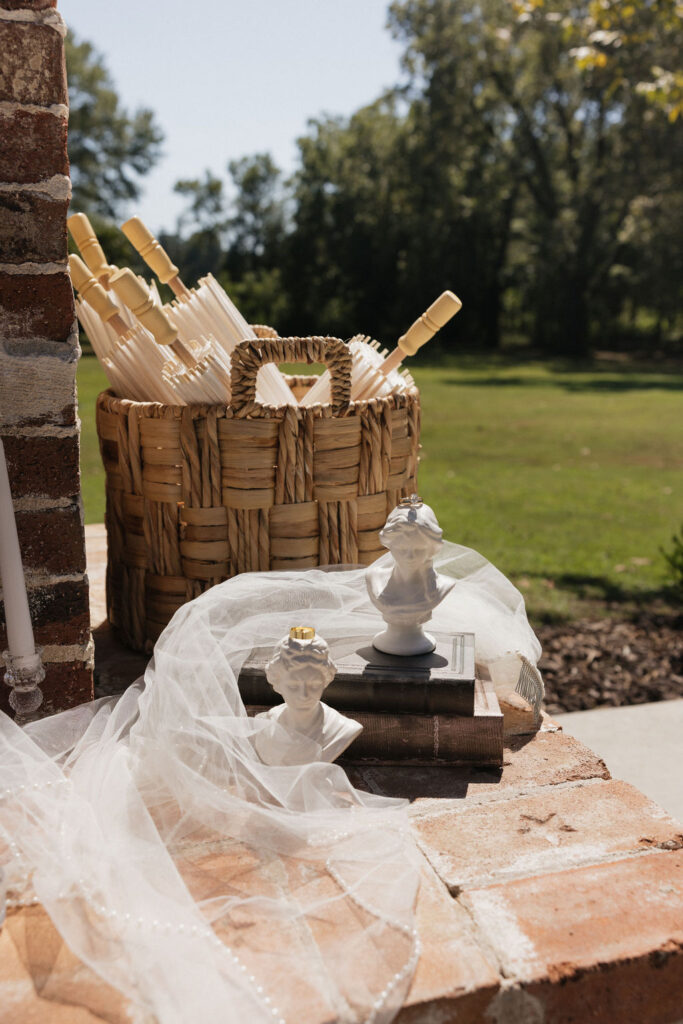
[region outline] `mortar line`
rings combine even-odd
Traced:
[[[30,276],[47,275],[66,272],[68,268],[68,263],[66,258],[62,261],[50,261],[41,263],[32,261],[20,263],[0,263],[0,273],[4,273],[10,275],[21,275]]]
[[[531,784],[527,787],[510,787],[497,792],[482,793],[479,797],[468,791],[467,797],[459,798],[443,798],[442,802],[447,805],[436,807],[431,805],[422,809],[416,808],[409,813],[412,820],[437,817],[446,813],[451,814],[463,814],[475,807],[480,807],[490,803],[495,803],[526,796],[531,796],[552,790],[553,792],[613,781],[612,778],[593,777],[586,779],[578,779],[540,785]]]
[[[515,872],[507,874],[502,873],[490,878],[481,877],[472,881],[465,882],[461,885],[444,882],[451,896],[456,899],[472,891],[479,891],[530,879],[606,865],[656,854],[666,855],[683,849],[683,834],[679,834],[676,840],[664,841],[673,845],[659,846],[655,845],[647,848],[618,852],[614,851],[595,857],[545,868],[541,867],[528,872]],[[429,859],[419,840],[416,839],[416,843],[425,856]],[[432,865],[437,873],[438,869]]]
[[[55,202],[63,202],[71,198],[71,181],[68,175],[58,173],[35,182],[0,181],[0,193],[13,193],[20,192],[26,194],[34,194]]]
[[[0,20],[8,23],[12,22],[16,24],[31,24],[50,28],[63,38],[66,36],[66,25],[61,14],[53,8],[40,11],[36,11],[26,8],[15,10],[0,9]]]
[[[47,113],[62,119],[68,119],[69,110],[67,104],[56,103],[44,105],[33,103],[24,103],[17,101],[4,100],[0,102],[0,115],[7,114],[12,114],[17,112],[38,113]]]

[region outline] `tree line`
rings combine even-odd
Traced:
[[[451,287],[465,303],[450,332],[461,344],[492,351],[507,343],[527,344],[545,352],[581,358],[593,348],[672,347],[680,342],[682,171],[683,76],[675,63],[681,40],[680,4],[672,0],[396,0],[388,8],[388,30],[403,44],[402,82],[349,117],[315,117],[299,142],[296,171],[285,177],[266,151],[229,162],[225,179],[208,170],[174,186],[186,204],[175,230],[161,238],[188,281],[213,272],[252,322],[272,323],[284,334],[328,333],[346,337],[361,330],[390,343],[443,288]],[[71,39],[66,49],[71,102],[70,149],[74,181],[73,207],[99,216],[98,230],[108,232],[107,219],[122,216],[160,152],[161,136],[151,111],[123,112],[101,60],[89,45]],[[124,245],[109,231],[109,246]]]

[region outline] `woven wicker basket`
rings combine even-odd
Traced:
[[[413,384],[403,393],[362,402],[350,402],[351,355],[345,343],[335,338],[274,338],[242,342],[232,354],[232,400],[229,406],[198,405],[181,407],[131,401],[103,392],[97,400],[97,427],[106,475],[108,555],[107,600],[109,618],[121,639],[132,648],[148,651],[176,609],[209,587],[240,572],[305,568],[328,564],[369,563],[384,552],[377,535],[399,498],[415,490],[419,443],[420,397]],[[326,363],[332,375],[331,404],[308,407],[267,407],[255,401],[256,375],[261,364],[287,361]],[[307,386],[305,377],[289,378],[296,392]]]

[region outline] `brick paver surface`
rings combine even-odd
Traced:
[[[399,1024],[671,1024],[683,1019],[683,828],[630,785],[610,779],[601,760],[546,721],[540,734],[511,740],[502,772],[472,769],[348,768],[354,783],[375,792],[407,795],[412,801],[413,830],[425,861],[415,917],[422,939],[422,955]],[[0,1023],[90,1024],[128,1020],[126,1000],[105,985],[71,954],[41,908],[11,909],[0,937]],[[235,846],[207,856],[189,854],[180,867],[192,892],[201,897],[237,875],[255,891],[268,886],[267,878],[246,849]],[[292,992],[282,1007],[292,1024],[318,1024],[333,1019],[318,994]],[[369,951],[363,970],[371,972],[373,951]],[[284,936],[271,936],[275,951]],[[326,885],[323,871],[315,884]]]
[[[409,798],[413,832],[424,863],[416,915],[423,953],[398,1021],[402,1024],[681,1024],[683,1020],[683,827],[629,784],[611,779],[603,761],[545,717],[540,733],[507,737],[503,768],[347,767],[352,783],[371,792]],[[107,986],[73,956],[41,907],[11,909],[0,935],[0,1024],[123,1024],[131,1019],[125,998]],[[296,862],[265,865],[241,845],[224,843],[211,852],[198,843],[178,864],[190,890],[198,899],[237,884],[243,891],[265,894],[274,875],[296,871]],[[302,938],[284,924],[262,938],[262,949],[273,948],[272,984],[288,1023],[329,1024],[335,1019],[319,992],[296,990],[278,975],[277,952],[283,942],[298,943]],[[96,635],[102,689],[118,690],[141,672],[140,658],[118,648],[111,635],[101,628]],[[324,896],[331,882],[323,868],[306,878]],[[363,957],[362,974],[370,974],[381,952],[368,947]],[[345,909],[324,923],[344,933]],[[231,946],[240,937],[220,933]],[[95,581],[97,564],[88,566]]]

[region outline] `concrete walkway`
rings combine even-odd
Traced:
[[[624,707],[599,709],[555,715],[553,717],[567,733],[574,736],[602,757],[614,778],[622,779],[632,784],[668,811],[674,817],[683,823],[683,699]]]

